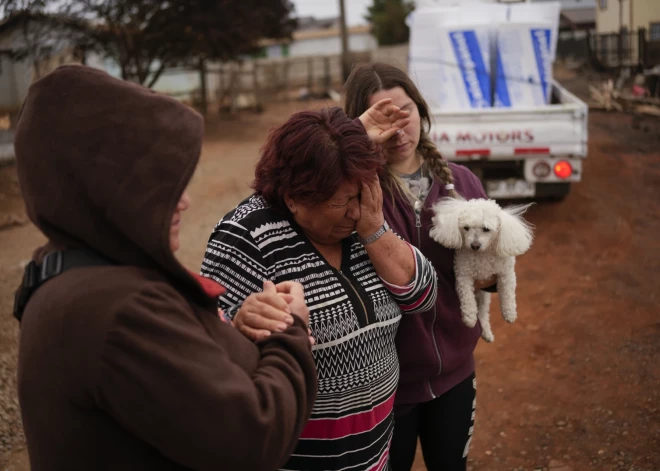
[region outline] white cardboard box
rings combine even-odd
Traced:
[[[411,49],[410,53],[409,72],[431,108],[456,110],[482,108],[490,108],[492,101],[490,71],[491,48],[493,35],[491,28],[482,26],[462,27],[450,28],[435,28],[427,33],[428,46]]]
[[[481,3],[474,1],[465,1],[460,4],[437,6],[417,9],[407,20],[411,31],[409,61],[409,73],[432,108],[459,110],[464,109],[487,108],[492,106],[491,78],[491,62],[495,52],[495,34],[497,25],[506,21],[508,10],[507,5]]]
[[[552,27],[551,32],[551,57],[553,61],[555,60],[561,7],[561,3],[557,1],[547,1],[535,3],[520,3],[509,5],[509,14],[508,21],[511,23],[520,23],[524,24],[535,23],[550,23]]]
[[[497,49],[495,79],[495,93],[494,106],[499,108],[535,106],[541,106],[549,103],[551,91],[552,73],[551,41],[552,35],[552,27],[551,23],[519,24],[511,23],[499,26],[497,33]]]
[[[406,19],[411,31],[409,61],[409,73],[432,108],[456,110],[490,107],[520,107],[546,105],[550,100],[552,63],[555,55],[560,6],[559,2],[545,2],[541,4],[503,4],[479,2],[475,0],[433,0],[425,7],[419,7]]]

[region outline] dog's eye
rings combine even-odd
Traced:
[[[483,232],[490,232],[490,229],[486,227],[484,227],[483,230]]]
[[[469,226],[464,226],[464,228],[462,228],[466,231],[469,231],[470,227],[469,229]]]

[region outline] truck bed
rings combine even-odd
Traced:
[[[583,158],[587,156],[587,125],[588,109],[586,104],[569,92],[558,83],[553,80],[552,104],[543,107],[508,109],[499,109],[495,108],[463,111],[432,110],[433,123],[430,132],[431,137],[445,158],[451,161],[496,160],[517,160],[532,156],[559,156],[571,158]]]

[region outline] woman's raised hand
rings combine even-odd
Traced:
[[[360,202],[360,218],[357,224],[356,230],[361,238],[367,238],[379,230],[384,223],[383,206],[383,197],[382,190],[377,175],[373,181],[362,183]]]
[[[370,140],[377,144],[381,144],[391,138],[401,129],[408,125],[410,121],[408,117],[409,113],[392,104],[392,99],[387,98],[377,102],[361,115],[359,118],[365,129]]]

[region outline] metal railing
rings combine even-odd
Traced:
[[[591,62],[593,66],[600,69],[633,68],[649,68],[660,63],[660,41],[651,41],[646,28],[641,28],[636,31],[623,31],[616,33],[608,33],[604,34],[590,33],[587,37],[587,43]]]

